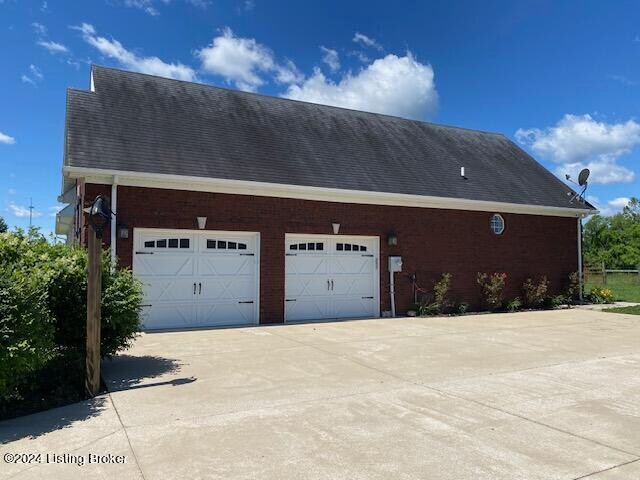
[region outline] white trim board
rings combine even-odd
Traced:
[[[330,202],[445,209],[508,213],[580,218],[599,212],[593,210],[472,200],[467,199],[365,191],[247,181],[175,175],[63,166],[63,175],[70,178],[84,178],[86,183],[112,185],[116,176],[118,185],[205,192],[287,198]]]

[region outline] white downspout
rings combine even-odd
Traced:
[[[391,316],[394,317],[396,316],[395,299],[395,290],[394,277],[394,273],[390,268],[390,289],[391,311]]]
[[[111,267],[112,271],[115,270],[117,262],[117,253],[116,248],[117,238],[117,224],[116,217],[115,215],[111,217],[110,228],[111,263]],[[111,188],[111,204],[110,206],[113,213],[116,214],[117,210],[117,191],[118,177],[114,175]]]
[[[583,300],[583,275],[582,252],[582,218],[579,216],[577,220],[577,240],[578,262],[579,286],[579,299],[581,303]]]

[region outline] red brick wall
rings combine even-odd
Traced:
[[[511,214],[503,213],[506,227],[502,236],[493,234],[489,227],[490,212],[482,212],[334,203],[291,199],[119,186],[118,191],[117,220],[130,228],[129,240],[118,239],[117,252],[121,265],[132,266],[133,227],[197,229],[196,216],[207,216],[207,230],[239,230],[260,232],[261,250],[261,289],[260,312],[261,323],[282,322],[284,309],[284,233],[332,234],[332,221],[341,223],[340,234],[380,236],[380,274],[381,310],[389,310],[387,255],[402,255],[404,272],[396,276],[396,303],[398,312],[405,312],[414,300],[408,275],[416,273],[419,286],[430,289],[443,272],[453,273],[452,298],[476,305],[480,302],[479,290],[475,280],[476,272],[504,272],[508,274],[506,296],[510,298],[521,295],[521,285],[527,276],[545,275],[550,279],[552,292],[560,291],[569,272],[577,270],[577,219],[569,218]],[[110,196],[110,185],[86,185],[86,200],[92,200],[99,192]],[[398,246],[387,246],[387,235],[393,231],[398,235]],[[105,243],[110,241],[106,232]]]

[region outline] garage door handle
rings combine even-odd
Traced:
[[[146,254],[151,255],[155,253],[153,252],[137,251],[135,253],[139,255],[148,255]]]
[[[194,281],[193,287],[194,289],[193,293],[195,296],[196,292],[196,284]]]
[[[334,288],[334,282],[335,281],[331,280],[331,288],[332,292]]]
[[[199,294],[201,294],[202,289],[202,285],[201,283],[197,284],[199,285]]]

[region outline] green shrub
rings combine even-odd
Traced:
[[[46,291],[40,278],[3,266],[0,270],[0,399],[9,400],[20,400],[20,392],[28,375],[42,368],[55,354],[54,331],[46,300]]]
[[[87,254],[83,249],[48,242],[33,229],[27,233],[22,231],[0,234],[0,417],[16,412],[15,400],[31,398],[36,406],[59,404],[65,397],[82,396],[82,390],[86,343],[86,328]],[[103,255],[101,354],[107,358],[130,346],[140,328],[139,312],[142,299],[142,286],[127,269],[111,272],[108,252]],[[13,384],[7,383],[8,373],[14,376]],[[30,409],[22,404],[18,409],[23,413]]]
[[[538,308],[543,304],[549,287],[549,282],[546,276],[543,276],[537,281],[531,278],[527,278],[523,284],[522,288],[524,303],[528,308]]]
[[[456,308],[456,313],[462,315],[466,313],[469,309],[470,305],[467,303],[463,302],[459,304],[458,304]]]
[[[591,302],[598,304],[613,303],[615,296],[612,290],[604,287],[596,286],[591,289],[589,296]]]
[[[434,301],[432,307],[438,313],[446,313],[452,307],[453,303],[448,297],[448,294],[451,287],[452,278],[452,274],[448,273],[443,273],[440,279],[434,284]]]
[[[543,302],[543,308],[548,309],[556,309],[561,307],[561,306],[569,303],[565,295],[555,295],[557,296],[546,297]]]
[[[506,307],[507,311],[511,312],[512,313],[517,311],[521,309],[522,307],[522,303],[521,298],[517,297],[512,300],[508,302]]]
[[[573,304],[579,300],[580,290],[580,276],[578,272],[572,272],[568,275],[564,293],[566,301],[568,305]]]
[[[476,280],[481,289],[483,300],[485,304],[492,312],[502,307],[503,301],[503,294],[507,277],[507,273],[492,273],[490,274],[478,272]]]

